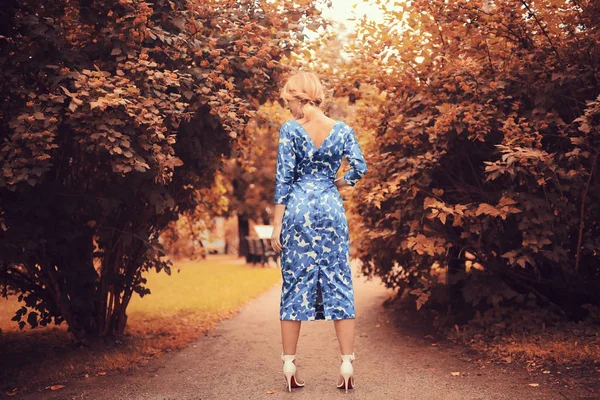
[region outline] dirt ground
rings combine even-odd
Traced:
[[[597,399],[586,388],[566,386],[551,375],[531,374],[522,366],[511,364],[501,365],[487,362],[479,355],[446,341],[436,341],[426,335],[416,326],[411,326],[410,312],[384,305],[393,292],[376,281],[357,276],[357,266],[353,264],[357,322],[355,349],[355,388],[347,393],[335,387],[339,371],[339,350],[332,321],[309,321],[302,324],[297,355],[298,375],[306,380],[306,386],[289,393],[282,373],[280,324],[278,319],[281,282],[245,306],[233,317],[220,323],[216,328],[185,349],[153,360],[141,369],[124,374],[110,374],[67,382],[55,382],[66,387],[53,392],[48,388],[16,397],[29,400],[56,399],[132,400],[136,399],[161,400],[190,399],[281,399],[293,397],[299,399],[331,399],[347,397],[358,399],[479,400],[511,399]]]

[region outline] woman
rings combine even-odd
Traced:
[[[294,362],[301,321],[320,320],[333,320],[339,343],[341,360],[340,377],[336,387],[347,390],[354,387],[353,371],[355,318],[354,295],[348,249],[348,226],[343,203],[338,188],[355,185],[368,170],[353,129],[343,122],[328,118],[319,107],[324,101],[324,91],[315,73],[301,72],[292,76],[282,89],[281,95],[295,119],[287,121],[280,129],[276,176],[274,226],[272,241],[275,251],[281,252],[281,268],[283,280],[280,311],[283,351],[280,358],[284,361],[283,369],[288,388],[304,386],[305,382],[298,377],[296,366]],[[335,179],[343,156],[349,161],[351,169],[340,178]]]

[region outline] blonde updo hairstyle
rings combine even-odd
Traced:
[[[322,106],[325,97],[323,87],[318,77],[315,73],[302,71],[296,73],[289,77],[282,89],[280,97],[288,101],[297,99],[300,103],[300,108],[302,112],[302,116],[309,120],[316,110]]]

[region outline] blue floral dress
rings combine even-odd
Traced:
[[[343,201],[334,182],[344,156],[352,168],[342,176],[351,187],[366,174],[367,166],[354,132],[345,122],[337,121],[320,147],[316,147],[310,136],[296,120],[290,120],[283,124],[280,131],[276,172],[275,204],[286,204],[282,223],[281,242],[283,247],[280,259],[283,282],[280,304],[280,320],[334,320],[355,318],[354,294],[348,247],[349,232]]]

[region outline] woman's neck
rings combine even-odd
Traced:
[[[323,119],[327,118],[323,111],[317,108],[316,108],[309,113],[306,113],[302,118],[298,119],[299,123],[303,124],[310,121],[315,121],[319,119]]]

